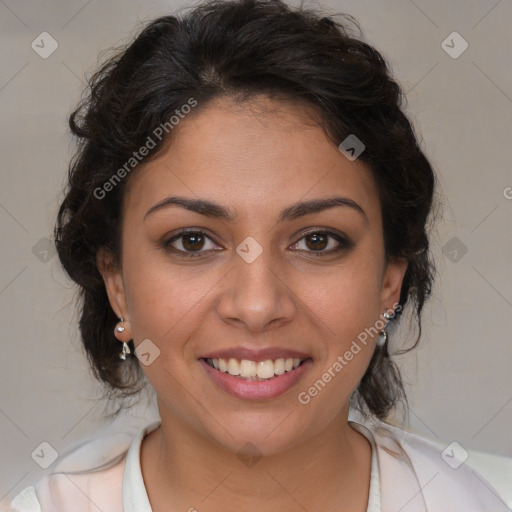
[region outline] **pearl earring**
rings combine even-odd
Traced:
[[[131,354],[131,351],[127,343],[128,342],[123,341],[122,344],[122,350],[119,354],[119,358],[124,361],[126,360],[127,356],[127,355]],[[115,331],[118,333],[122,333],[125,331],[125,327],[121,325],[120,324],[124,322],[124,318],[120,318],[120,322],[116,325]]]
[[[387,348],[387,343],[388,339],[387,332],[387,326],[392,318],[394,318],[394,311],[392,315],[390,315],[387,311],[383,313],[383,317],[388,321],[384,328],[380,330],[379,336],[377,342],[377,346],[385,349],[385,355],[388,355]]]

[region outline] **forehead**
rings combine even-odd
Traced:
[[[212,199],[227,206],[235,214],[242,210],[249,214],[253,211],[260,212],[267,207],[271,209],[276,203],[285,204],[340,193],[366,205],[367,209],[374,209],[378,200],[378,192],[370,170],[361,160],[349,161],[327,137],[317,122],[315,112],[306,106],[259,97],[238,104],[227,98],[217,99],[185,116],[173,130],[172,136],[159,156],[146,164],[141,164],[130,178],[130,185],[126,191],[125,206],[127,210],[147,208],[167,195],[178,194],[190,197]]]

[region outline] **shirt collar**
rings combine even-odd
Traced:
[[[123,476],[123,506],[125,512],[152,512],[152,510],[143,479],[140,461],[140,454],[142,441],[145,436],[157,428],[161,425],[161,420],[156,420],[141,429],[134,439],[129,448],[126,457],[125,469]],[[370,443],[372,448],[371,467],[371,474],[369,500],[367,512],[381,512],[380,497],[380,492],[379,471],[377,453],[375,442],[371,433],[365,426],[358,422],[354,421],[349,421],[352,427],[366,437]]]
[[[378,454],[375,440],[370,430],[365,426],[357,421],[349,420],[348,422],[351,427],[367,438],[371,446],[371,473],[370,480],[369,497],[367,509],[367,512],[381,512],[381,501],[380,478],[380,472],[378,458]]]
[[[125,469],[123,476],[123,506],[125,512],[152,512],[152,510],[143,480],[140,462],[140,454],[142,439],[148,434],[160,426],[162,420],[157,420],[141,429],[129,447],[126,457]]]

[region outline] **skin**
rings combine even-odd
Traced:
[[[396,260],[386,265],[378,190],[369,170],[361,160],[349,161],[313,121],[307,108],[259,96],[240,106],[223,97],[188,115],[173,131],[173,138],[160,156],[141,167],[131,176],[123,202],[122,253],[120,269],[110,264],[110,254],[99,253],[98,262],[114,312],[124,319],[125,332],[115,334],[121,342],[133,339],[136,346],[148,337],[161,353],[144,371],[157,394],[162,426],[143,439],[141,454],[142,473],[153,511],[196,509],[202,511],[241,510],[249,512],[271,508],[284,511],[340,510],[365,511],[367,506],[371,458],[371,444],[348,424],[349,399],[368,366],[377,339],[373,339],[305,406],[297,400],[347,349],[364,329],[374,325],[398,300],[407,262]],[[231,396],[215,385],[197,360],[209,351],[242,345],[256,348],[274,346],[296,349],[311,355],[314,364],[293,388],[273,399],[251,401]],[[167,206],[143,218],[149,208],[170,195],[215,201],[237,214],[235,223],[210,217],[176,206]],[[345,196],[360,204],[367,218],[350,206],[334,207],[279,224],[278,215],[294,202],[335,196]],[[179,228],[203,228],[211,238],[198,245],[202,256],[189,259],[162,247],[162,242],[173,237]],[[327,253],[340,244],[332,237],[323,245],[305,235],[305,231],[321,232],[329,229],[353,242],[339,253]],[[235,250],[250,235],[264,250],[250,265]],[[237,454],[250,441],[263,457],[250,468],[243,464]],[[180,238],[171,245],[177,250],[193,247],[194,240]]]

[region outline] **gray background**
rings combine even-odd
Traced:
[[[462,446],[512,456],[512,343],[511,217],[512,213],[511,133],[512,103],[511,29],[512,1],[456,1],[368,0],[330,1],[320,3],[326,13],[349,12],[359,21],[366,38],[386,56],[408,96],[408,111],[441,181],[445,216],[432,242],[440,275],[431,304],[425,309],[423,337],[418,350],[399,358],[410,400],[410,429],[447,443],[457,440]],[[191,3],[155,1],[52,1],[40,2],[0,0],[0,106],[1,116],[0,161],[1,182],[0,197],[1,254],[0,259],[0,307],[2,334],[0,421],[0,499],[10,497],[44,473],[30,455],[45,440],[61,454],[82,441],[107,431],[135,430],[157,417],[153,406],[138,407],[113,423],[103,421],[99,387],[92,380],[76,334],[75,291],[60,269],[56,255],[46,251],[68,162],[74,150],[67,128],[67,117],[79,99],[85,73],[95,71],[100,51],[127,41],[138,31],[142,22]],[[441,44],[455,30],[470,44],[458,58],[451,58]],[[44,31],[58,42],[58,49],[45,60],[30,45]],[[458,39],[448,40],[452,53],[462,48]]]

